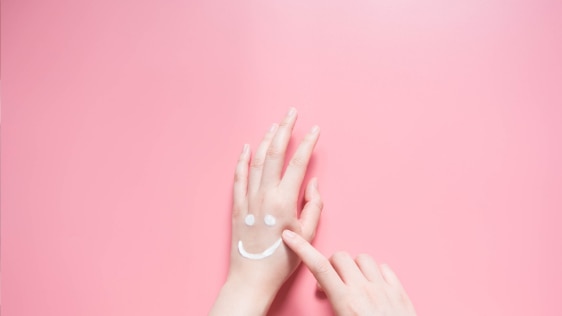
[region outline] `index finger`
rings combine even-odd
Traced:
[[[343,289],[345,285],[337,273],[332,266],[329,260],[325,257],[309,243],[303,238],[297,234],[289,230],[284,230],[282,236],[286,245],[297,254],[312,273],[324,290],[328,296],[332,296]]]

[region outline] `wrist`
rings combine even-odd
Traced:
[[[237,275],[235,276],[229,276],[223,287],[233,291],[240,292],[239,296],[243,296],[249,300],[266,308],[266,311],[274,300],[279,288],[273,285],[272,282],[265,282],[262,280],[254,280],[250,278],[244,278]]]
[[[210,315],[227,315],[232,316],[236,315],[251,316],[266,315],[269,308],[275,297],[277,291],[270,289],[263,289],[252,285],[251,282],[246,282],[242,279],[232,278],[230,276],[221,289],[218,297],[211,311]]]

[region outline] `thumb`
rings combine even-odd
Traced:
[[[283,230],[282,237],[286,245],[298,256],[312,273],[327,294],[332,294],[342,288],[345,285],[339,276],[332,266],[329,260],[317,250],[312,245],[299,235],[289,230]]]

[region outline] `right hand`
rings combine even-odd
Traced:
[[[325,257],[309,243],[299,235],[286,229],[282,235],[285,244],[299,256],[315,277],[330,301],[335,313],[340,316],[355,315],[377,315],[415,316],[415,310],[400,282],[392,270],[385,264],[378,266],[370,256],[362,254],[353,259],[349,254],[342,252],[336,253],[329,260]]]

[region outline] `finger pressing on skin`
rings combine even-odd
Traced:
[[[355,261],[363,274],[366,278],[368,280],[372,282],[380,282],[384,281],[382,276],[377,264],[369,255],[365,254],[361,254],[356,257]]]
[[[310,241],[313,239],[316,232],[323,207],[323,202],[320,194],[318,190],[318,182],[317,178],[314,178],[309,181],[305,193],[305,204],[301,213],[300,220],[303,236],[306,240]]]
[[[253,158],[250,165],[248,191],[251,195],[258,191],[261,180],[265,159],[267,151],[278,128],[278,124],[274,123],[270,128],[259,145]]]
[[[281,185],[283,186],[293,195],[292,198],[297,199],[298,197],[298,193],[304,179],[313,150],[319,138],[319,126],[314,126],[302,141],[291,159],[283,176]]]
[[[261,180],[261,184],[264,188],[276,186],[279,184],[284,163],[285,156],[287,148],[297,116],[296,109],[291,108],[282,122],[281,122],[269,147],[266,154]]]
[[[248,168],[250,153],[250,149],[248,144],[245,144],[239,158],[238,162],[236,166],[234,182],[233,187],[233,212],[237,214],[240,213],[243,208],[247,192],[248,178]]]
[[[367,281],[361,272],[357,265],[353,259],[348,253],[339,251],[335,253],[330,259],[330,261],[340,277],[344,282],[346,284],[360,284]]]
[[[292,251],[296,253],[311,272],[324,290],[326,294],[330,296],[339,294],[344,289],[345,285],[326,257],[325,257],[309,243],[299,235],[289,230],[284,230],[282,236],[285,243]]]

